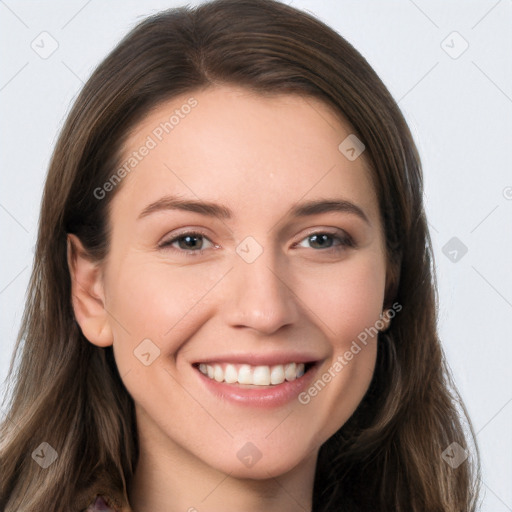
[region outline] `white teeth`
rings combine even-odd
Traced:
[[[270,385],[270,370],[268,366],[259,366],[254,369],[253,374],[253,385],[259,385],[266,386]]]
[[[198,367],[199,371],[206,376],[218,382],[225,382],[231,384],[235,383],[262,386],[276,385],[281,384],[285,381],[292,381],[304,375],[305,371],[305,367],[304,363],[289,363],[285,365],[275,365],[271,367],[263,365],[257,366],[252,366],[247,364],[237,365],[228,363],[224,365],[220,364],[210,365],[202,362]]]
[[[295,380],[296,376],[296,365],[295,363],[291,363],[286,365],[285,370],[285,377],[287,381],[291,381]]]
[[[283,383],[285,379],[285,371],[283,366],[282,365],[273,366],[270,372],[270,383],[274,385]]]
[[[241,384],[252,384],[253,382],[252,373],[250,365],[242,365],[239,369],[237,382]]]
[[[214,368],[214,379],[219,382],[222,382],[224,379],[224,372],[221,366],[219,365],[215,365]]]
[[[232,364],[228,364],[226,367],[224,374],[224,378],[225,382],[229,383],[233,383],[237,382],[238,378],[238,373],[236,369]]]

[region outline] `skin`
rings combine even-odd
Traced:
[[[363,155],[351,162],[337,148],[351,132],[350,127],[319,100],[292,95],[262,96],[238,87],[218,86],[176,98],[157,107],[133,130],[125,146],[125,158],[142,146],[156,127],[193,96],[199,103],[123,180],[110,204],[111,244],[107,259],[99,264],[87,258],[77,237],[69,234],[68,259],[73,282],[73,302],[76,318],[89,342],[101,347],[112,346],[123,383],[135,402],[140,456],[129,497],[135,512],[203,511],[286,511],[311,509],[315,467],[319,447],[348,420],[362,399],[370,383],[377,358],[376,336],[305,406],[294,399],[282,406],[266,409],[238,405],[220,399],[205,389],[191,364],[204,358],[238,351],[244,353],[309,352],[321,360],[315,379],[327,372],[363,330],[374,325],[382,313],[386,278],[385,246],[377,199]],[[138,219],[141,210],[167,193],[219,203],[233,210],[233,218],[220,220],[194,212],[162,210]],[[304,218],[291,217],[288,212],[294,203],[325,198],[345,199],[361,207],[369,223],[349,212],[327,212]],[[171,248],[159,248],[159,243],[200,228],[207,236],[197,242],[206,252],[190,256],[194,249],[177,240]],[[350,234],[357,246],[339,246],[336,238],[329,238],[326,248],[313,244],[310,233],[324,231]],[[264,251],[249,264],[235,250],[248,235],[254,238]],[[161,354],[147,367],[133,353],[144,338],[159,348]],[[252,468],[242,464],[236,453],[249,441],[256,446],[262,457]]]

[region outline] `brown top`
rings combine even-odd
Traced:
[[[98,495],[94,501],[94,502],[89,505],[85,511],[86,512],[118,512],[121,510],[115,507],[110,504],[108,497],[100,496]]]
[[[102,470],[98,475],[93,484],[84,489],[77,498],[76,503],[76,511],[79,512],[133,512],[131,508],[127,502],[122,490],[118,490],[113,478],[108,471]]]

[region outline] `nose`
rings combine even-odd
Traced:
[[[298,299],[293,290],[293,283],[289,274],[285,269],[287,263],[278,259],[270,249],[266,249],[251,263],[245,261],[242,257],[236,256],[233,269],[227,277],[228,281],[228,299],[224,303],[223,309],[226,322],[231,326],[237,328],[249,328],[266,335],[273,334],[281,328],[295,323],[299,318],[299,310]]]

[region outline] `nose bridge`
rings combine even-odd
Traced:
[[[279,258],[270,245],[266,247],[259,243],[252,237],[248,237],[237,246],[233,270],[230,274],[232,296],[226,313],[228,322],[233,326],[245,326],[269,334],[288,324],[294,323],[298,317],[296,299],[287,280],[288,274],[285,268],[286,262]]]

